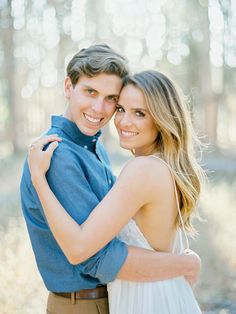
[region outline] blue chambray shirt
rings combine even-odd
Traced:
[[[59,145],[53,155],[50,168],[47,174],[47,179],[52,190],[62,205],[67,211],[79,224],[83,223],[91,212],[107,193],[113,185],[115,179],[111,171],[108,158],[105,149],[99,140],[101,131],[94,136],[87,136],[80,132],[76,124],[61,116],[52,116],[52,126],[47,133],[50,134],[57,133],[63,140]],[[127,246],[119,240],[115,238],[96,254],[83,263],[75,265],[70,264],[55,240],[51,232],[47,222],[40,202],[31,181],[27,160],[24,166],[20,189],[22,206],[23,211],[36,260],[39,271],[48,290],[56,292],[69,292],[78,291],[82,289],[91,289],[101,284],[105,284],[114,280],[116,276],[126,259],[128,252]]]

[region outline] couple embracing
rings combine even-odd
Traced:
[[[64,82],[64,92],[67,103],[67,108],[63,116],[52,116],[51,126],[45,135],[35,141],[29,148],[28,159],[25,163],[21,183],[22,207],[38,268],[49,293],[46,313],[57,314],[109,314],[196,314],[201,312],[193,294],[192,285],[197,281],[200,268],[200,258],[191,250],[184,250],[182,234],[186,239],[188,249],[187,233],[193,231],[191,220],[200,193],[202,171],[196,160],[193,147],[195,138],[188,109],[178,88],[168,77],[158,71],[150,70],[129,76],[126,59],[107,45],[99,44],[80,51],[72,58],[67,67],[67,75]],[[109,122],[113,115],[121,147],[131,151],[134,157],[124,168],[116,181],[111,170],[107,153],[100,140],[101,128]]]

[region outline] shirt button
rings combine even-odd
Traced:
[[[92,141],[92,142],[96,142],[96,141],[95,137]]]
[[[110,178],[108,181],[111,186],[112,182]]]
[[[86,145],[83,147],[86,149],[88,149],[88,146]]]

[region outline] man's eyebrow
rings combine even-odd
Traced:
[[[119,94],[110,94],[107,96],[114,96],[119,97]]]
[[[92,89],[97,92],[97,90],[93,87],[89,85],[84,84],[83,87],[88,89]]]
[[[82,86],[87,89],[93,89],[94,91],[98,93],[98,91],[93,87],[89,85],[85,84]],[[108,97],[115,96],[115,97],[119,97],[119,93],[117,94],[109,94]]]

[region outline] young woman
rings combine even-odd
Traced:
[[[180,93],[171,80],[161,73],[154,71],[145,71],[127,78],[121,92],[115,116],[115,124],[119,135],[121,147],[129,150],[136,156],[125,166],[112,189],[93,211],[88,218],[82,225],[78,225],[68,214],[58,201],[48,185],[45,175],[49,167],[52,153],[60,140],[57,136],[39,139],[30,151],[28,159],[33,183],[43,206],[48,222],[55,237],[65,254],[71,263],[78,264],[94,254],[114,237],[118,235],[127,244],[157,251],[181,253],[184,249],[181,234],[193,230],[191,220],[200,192],[202,171],[195,158],[193,147],[194,134],[189,113]],[[173,279],[155,282],[135,282],[116,279],[108,285],[110,314],[196,314],[201,312],[193,294],[191,287],[184,277],[179,277]],[[53,140],[46,151],[42,151],[43,146]],[[129,210],[123,210],[122,204],[128,204]]]

